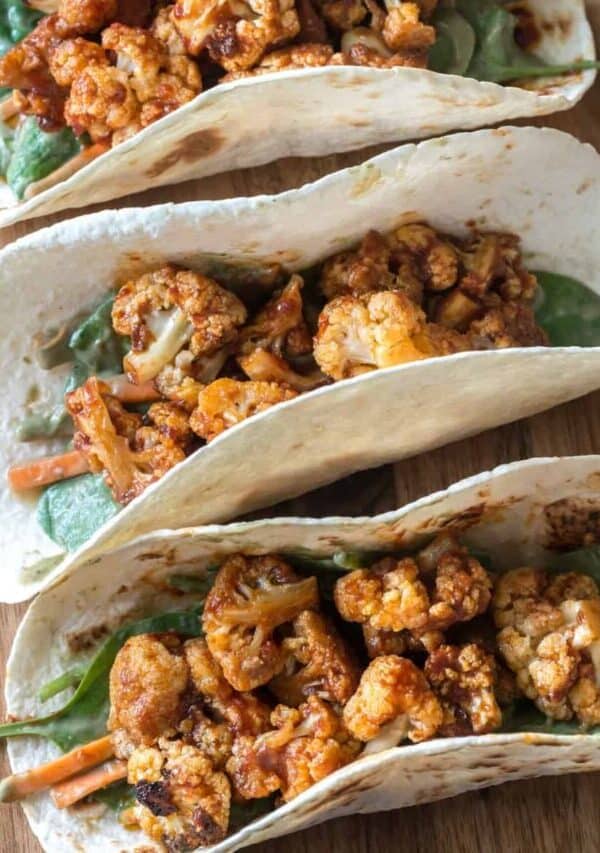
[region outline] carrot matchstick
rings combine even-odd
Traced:
[[[127,762],[116,760],[105,763],[88,771],[65,780],[51,787],[51,796],[57,808],[62,809],[67,808],[90,794],[126,777],[127,773]]]
[[[83,770],[102,763],[112,757],[114,753],[111,736],[106,736],[82,746],[78,747],[50,762],[28,771],[10,776],[0,782],[0,802],[12,802],[22,799],[28,795],[45,789],[74,775]]]
[[[64,453],[49,457],[38,458],[26,463],[14,465],[8,471],[7,475],[10,486],[17,491],[21,491],[35,488],[46,485],[83,474],[89,471],[89,467],[86,456],[80,450],[71,450]]]

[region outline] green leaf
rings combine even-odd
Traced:
[[[76,666],[42,686],[38,694],[40,701],[45,702],[64,691],[72,687],[76,688],[82,679],[86,669],[82,666]]]
[[[436,40],[429,52],[428,61],[429,70],[448,74],[464,75],[469,67],[475,48],[476,40],[473,28],[463,16],[453,8],[440,6],[434,15],[432,21],[436,31]]]
[[[171,612],[149,617],[122,627],[105,642],[90,662],[74,694],[63,708],[47,716],[0,725],[0,737],[11,737],[26,734],[42,736],[52,741],[61,749],[65,751],[98,738],[105,734],[109,708],[109,674],[118,651],[129,637],[145,633],[160,633],[172,630],[183,636],[192,637],[201,635],[200,610],[198,606],[192,610]]]
[[[502,83],[523,78],[554,76],[575,71],[600,68],[600,63],[589,60],[584,60],[561,64],[549,64],[519,46],[515,38],[516,17],[501,5],[491,0],[456,0],[454,5],[457,12],[465,18],[475,33],[476,43],[471,60],[465,74],[478,80]]]
[[[43,13],[28,7],[19,0],[0,0],[0,57],[31,32],[39,20],[43,17]]]
[[[238,802],[234,801],[231,803],[229,827],[230,833],[233,833],[257,819],[272,811],[276,807],[274,797],[265,797],[260,799]]]
[[[503,709],[503,722],[500,732],[531,732],[558,735],[577,735],[586,734],[596,735],[600,734],[600,727],[586,728],[576,720],[564,721],[553,720],[547,717],[530,702],[525,700],[516,702],[507,709]]]
[[[72,419],[62,403],[44,411],[31,411],[24,416],[17,429],[17,439],[24,442],[56,437],[72,435],[73,429]]]
[[[600,296],[579,281],[562,275],[546,272],[535,272],[540,288],[540,295],[536,309],[536,320],[547,333],[553,346],[600,346]]]
[[[87,798],[88,801],[97,802],[104,804],[112,811],[118,813],[134,805],[136,801],[135,796],[135,791],[133,786],[123,780],[114,783],[106,787],[95,792]]]
[[[168,585],[175,589],[190,593],[201,593],[205,596],[213,585],[214,580],[218,567],[215,566],[207,568],[205,576],[176,574],[171,575],[168,579]]]
[[[551,569],[560,572],[573,572],[586,574],[592,577],[596,582],[600,584],[600,545],[596,545],[556,555],[551,562]]]
[[[58,482],[48,487],[39,500],[37,512],[38,522],[47,535],[55,542],[67,551],[74,551],[92,536],[94,532],[116,515],[122,508],[113,498],[101,474],[85,474],[80,476]]]
[[[25,191],[30,184],[45,177],[80,151],[80,145],[70,127],[53,132],[46,132],[41,129],[35,117],[30,116],[25,118],[17,128],[14,138],[12,155],[6,171],[6,181],[19,199],[23,198]]]
[[[14,131],[8,126],[0,122],[0,175],[2,176],[6,175],[9,163],[12,155],[14,138]],[[0,90],[0,100],[2,97],[2,90]]]
[[[115,332],[112,325],[112,309],[115,297],[112,293],[72,332],[68,345],[73,354],[75,364],[74,371],[75,376],[71,381],[69,391],[78,386],[90,376],[112,376],[123,372],[122,361],[130,346],[130,339]]]

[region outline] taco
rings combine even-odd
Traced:
[[[598,456],[518,462],[475,477],[388,514],[370,519],[283,519],[151,534],[66,574],[32,604],[19,629],[9,660],[6,693],[11,721],[1,727],[15,774],[0,783],[0,801],[22,800],[31,827],[47,851],[114,849],[235,850],[343,814],[399,808],[514,779],[600,768],[596,742],[600,716],[597,648],[600,636]]]
[[[572,107],[594,81],[594,44],[582,0],[538,0],[510,4],[500,0],[425,0],[406,2],[367,0],[214,0],[200,5],[184,0],[165,5],[139,0],[27,0],[2,0],[0,15],[0,85],[6,93],[0,108],[0,123],[1,226],[25,218],[97,202],[154,186],[296,155],[318,155],[387,141],[423,137]]]
[[[29,596],[69,560],[78,560],[151,530],[227,520],[359,470],[388,462],[535,412],[600,386],[597,188],[600,161],[595,151],[560,133],[528,128],[462,135],[406,147],[307,187],[278,197],[108,212],[55,226],[11,245],[0,254],[3,363],[8,365],[1,453],[8,479],[2,491],[3,551],[8,568],[0,596],[12,600]]]

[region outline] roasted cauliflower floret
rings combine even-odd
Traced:
[[[363,673],[357,690],[344,708],[343,720],[350,733],[360,740],[368,742],[379,738],[378,747],[385,748],[395,745],[408,737],[414,743],[432,738],[442,723],[443,717],[441,705],[428,684],[424,675],[410,660],[394,655],[376,657]]]
[[[323,265],[320,276],[319,285],[328,300],[344,295],[359,295],[382,290],[403,290],[414,302],[421,303],[423,287],[416,273],[416,269],[404,253],[399,252],[390,240],[372,229],[365,235],[358,249],[333,255]]]
[[[309,390],[326,381],[322,374],[304,375],[294,370],[289,363],[290,359],[306,356],[312,352],[312,339],[303,315],[302,288],[304,283],[300,276],[293,275],[284,290],[278,291],[242,330],[237,343],[237,362],[251,380],[285,383],[297,391]]]
[[[237,791],[246,799],[259,798],[280,790],[284,800],[289,801],[317,782],[351,761],[357,756],[360,746],[349,735],[339,718],[330,706],[317,696],[312,696],[296,710],[282,705],[277,706],[270,718],[275,729],[256,738],[243,737],[238,739],[234,745],[232,756],[227,765],[227,771]]]
[[[116,18],[118,11],[118,0],[60,0],[58,6],[58,15],[60,19],[67,27],[81,34],[88,33],[93,33],[99,30],[107,23]]]
[[[49,54],[49,70],[58,85],[65,87],[70,87],[76,78],[88,67],[92,65],[109,66],[109,60],[103,48],[99,45],[83,38],[76,38],[63,41]]]
[[[341,296],[329,302],[321,312],[314,344],[314,356],[322,370],[336,380],[347,378],[376,369],[461,351],[467,348],[466,339],[458,333],[427,322],[425,312],[400,291],[385,291],[361,296]]]
[[[309,67],[321,67],[329,64],[334,51],[328,44],[313,43],[294,45],[266,54],[258,65],[248,70],[230,72],[221,78],[219,82],[224,82],[271,73],[278,71],[304,68]]]
[[[413,51],[393,52],[386,44],[381,34],[371,27],[358,26],[343,33],[341,41],[341,53],[334,54],[331,64],[368,66],[381,68],[408,67],[425,68],[427,64],[427,54],[423,51]]]
[[[121,287],[115,299],[112,312],[113,327],[118,334],[131,336],[131,350],[124,360],[124,366],[132,382],[140,383],[159,376],[164,369],[176,365],[181,372],[181,382],[186,375],[198,380],[206,365],[205,359],[216,355],[233,342],[246,318],[246,309],[238,298],[211,279],[197,273],[168,266],[128,282]]]
[[[267,730],[269,726],[270,708],[250,692],[241,693],[233,689],[225,677],[220,665],[210,652],[206,641],[201,638],[186,641],[183,649],[184,655],[189,667],[192,684],[201,696],[205,707],[218,722],[224,721],[228,729],[234,737],[241,735],[257,735]]]
[[[349,30],[361,23],[367,15],[367,9],[362,0],[324,0],[318,4],[322,16],[329,25],[338,30],[344,31]]]
[[[473,321],[469,328],[469,335],[473,349],[498,349],[523,346],[548,346],[549,342],[546,332],[536,323],[534,311],[531,306],[519,303],[508,303],[489,310],[480,318]]]
[[[417,636],[408,630],[396,631],[373,628],[368,622],[362,625],[363,637],[369,659],[384,655],[403,655],[407,653],[430,651],[437,648],[444,640],[442,632],[434,630],[427,631]]]
[[[409,260],[416,265],[418,278],[422,281],[426,289],[432,291],[443,291],[453,286],[457,281],[459,267],[457,250],[450,242],[427,225],[419,223],[414,223],[399,227],[389,236],[388,241],[393,246],[396,257],[403,258],[405,265]]]
[[[127,412],[116,398],[110,395],[108,386],[96,377],[90,377],[83,385],[66,395],[65,403],[75,425],[74,446],[86,454],[91,471],[102,472],[117,501],[125,505],[174,466],[185,459],[185,450],[190,432],[186,427],[181,411],[176,404],[158,403],[150,407],[147,417],[150,425],[144,426],[141,416]]]
[[[460,254],[463,269],[459,283],[460,289],[473,298],[482,301],[491,295],[496,293],[504,302],[519,301],[530,301],[534,298],[537,288],[536,277],[525,269],[520,252],[520,239],[514,235],[494,233],[476,234],[464,246]]]
[[[289,706],[298,706],[313,694],[332,703],[345,704],[357,688],[359,677],[359,669],[351,651],[332,623],[321,614],[313,611],[304,611],[293,622],[292,635],[283,640],[282,646],[286,659],[284,670],[269,683],[269,688],[281,702]]]
[[[491,598],[491,581],[485,569],[452,538],[445,536],[425,549],[416,559],[406,558],[399,560],[384,557],[370,569],[359,569],[343,576],[337,581],[334,594],[336,607],[344,619],[361,623],[375,631],[398,632],[409,631],[413,638],[430,650],[442,641],[441,632],[457,622],[469,621],[486,610]]]
[[[199,392],[196,409],[191,414],[190,424],[195,433],[208,442],[212,440],[225,430],[248,418],[277,404],[291,399],[297,396],[297,392],[285,385],[264,381],[241,381],[221,377]]]
[[[414,55],[425,55],[436,39],[435,28],[421,22],[420,18],[421,12],[419,5],[413,2],[389,3],[389,10],[384,23],[382,33],[384,41],[388,48],[397,54]]]
[[[108,730],[116,733],[115,742],[118,752],[127,750],[126,744],[137,746],[152,745],[160,735],[173,734],[179,722],[182,710],[182,702],[188,679],[188,666],[183,658],[169,650],[158,635],[142,634],[128,639],[119,651],[110,672],[110,713],[108,721]]]
[[[569,573],[551,577],[541,570],[522,568],[504,574],[497,583],[493,601],[494,618],[499,631],[497,639],[498,647],[509,668],[515,673],[520,690],[546,714],[555,719],[571,719],[574,715],[586,725],[600,723],[600,689],[597,685],[600,665],[600,597],[595,581]],[[580,599],[568,597],[573,594],[584,596]]]
[[[494,658],[481,647],[472,643],[462,646],[442,645],[430,654],[425,664],[424,674],[441,702],[444,713],[444,721],[440,731],[441,736],[457,736],[471,734],[485,734],[499,728],[502,723],[502,714],[495,694],[496,676],[496,668]]]
[[[136,804],[133,812],[142,830],[153,840],[162,844],[170,851],[185,851],[217,843],[225,837],[228,829],[231,794],[230,784],[224,773],[215,771],[209,759],[197,748],[181,741],[171,741],[160,739],[156,747],[139,748],[128,760],[128,782],[135,786]]]
[[[65,120],[78,136],[87,132],[94,142],[110,140],[113,134],[131,127],[136,131],[139,127],[139,103],[131,86],[126,72],[114,67],[95,64],[88,65],[74,80],[65,107]]]
[[[203,627],[210,652],[221,666],[226,679],[238,691],[248,691],[266,683],[282,670],[287,658],[280,640],[274,636],[275,629],[281,625],[291,622],[304,610],[318,606],[318,589],[315,577],[300,579],[286,562],[275,556],[249,557],[234,554],[221,566],[213,586],[206,599],[203,615]]]

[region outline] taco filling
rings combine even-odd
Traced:
[[[116,512],[194,452],[230,428],[275,405],[322,386],[383,368],[466,351],[594,342],[597,337],[598,298],[579,283],[543,272],[536,276],[525,268],[515,235],[477,232],[462,240],[450,237],[422,224],[410,224],[384,235],[371,230],[356,249],[336,254],[316,268],[289,277],[276,264],[242,274],[250,277],[236,289],[247,297],[245,303],[228,285],[227,273],[216,278],[168,265],[126,283],[73,329],[54,330],[37,341],[36,358],[43,367],[71,366],[63,398],[41,405],[39,389],[33,394],[18,433],[23,442],[64,436],[65,449],[57,455],[19,463],[8,470],[9,484],[20,495],[42,488],[37,517],[46,533],[62,547],[73,551]],[[578,317],[564,310],[568,301],[575,305]]]
[[[414,555],[337,555],[333,561],[306,557],[233,555],[205,574],[174,575],[165,582],[186,592],[189,610],[161,613],[121,627],[103,643],[91,659],[54,680],[42,690],[45,699],[75,686],[75,692],[63,708],[45,717],[8,723],[0,728],[0,736],[35,734],[51,738],[66,754],[45,765],[1,782],[0,801],[13,801],[48,787],[57,808],[111,801],[120,803],[120,821],[143,832],[168,851],[183,851],[218,843],[232,830],[277,805],[292,800],[313,785],[356,759],[400,744],[505,731],[530,731],[570,721],[573,733],[600,724],[600,589],[590,574],[521,567],[498,574],[491,572],[451,533],[443,533]],[[68,641],[76,649],[77,636]]]
[[[340,65],[425,68],[500,83],[595,68],[598,64],[587,60],[551,65],[531,53],[539,37],[533,16],[523,4],[489,0],[399,0],[187,0],[177,0],[172,5],[153,4],[144,0],[33,0],[27,5],[20,0],[1,0],[0,15],[0,98],[0,173],[18,198],[27,198],[70,176],[91,160],[196,97],[202,91],[223,82],[285,70]]]

